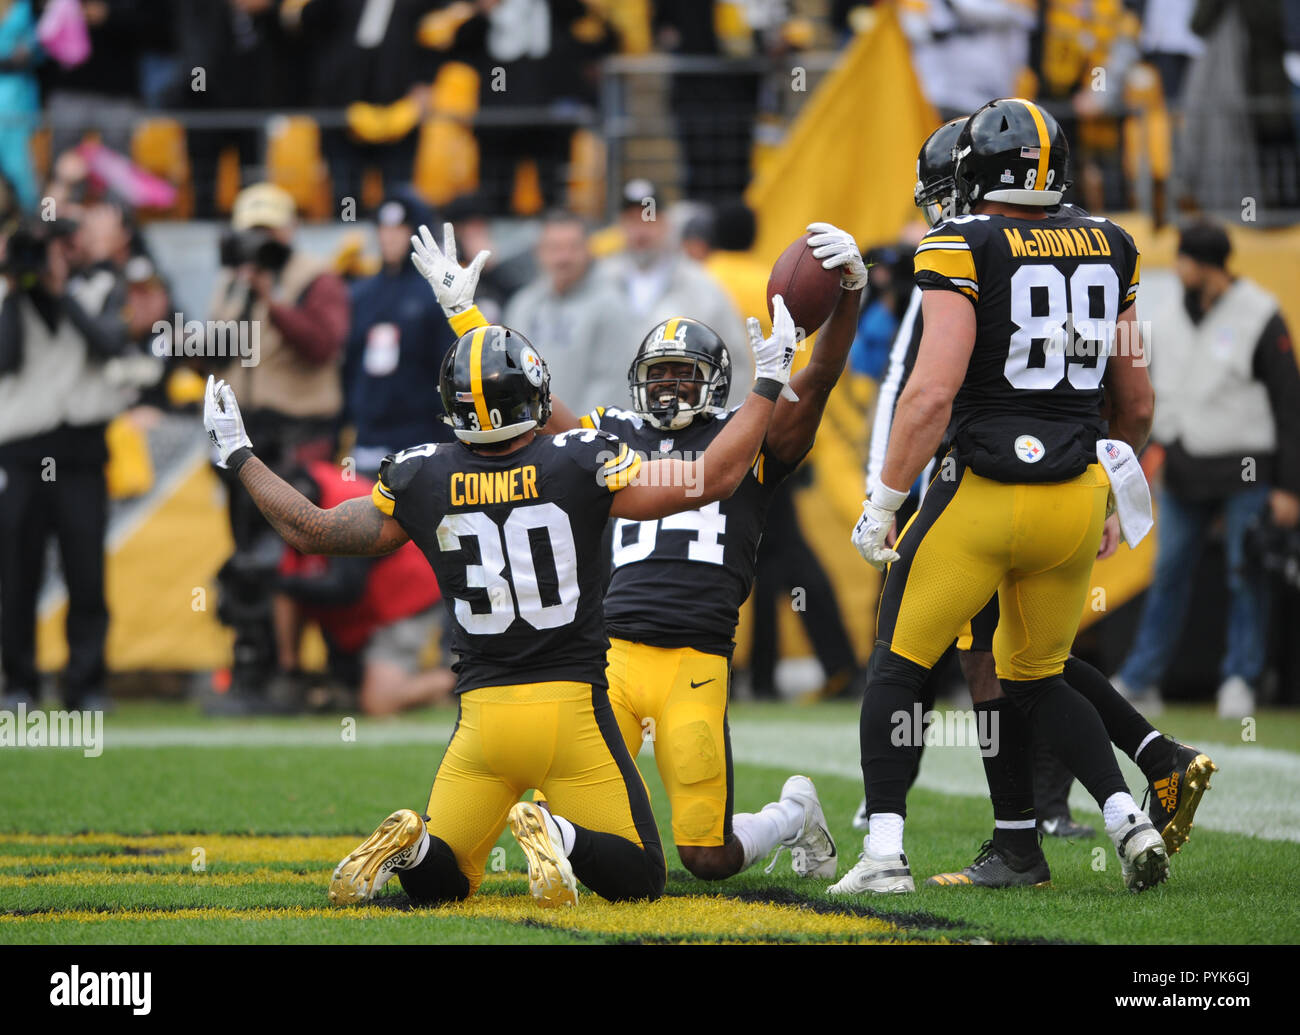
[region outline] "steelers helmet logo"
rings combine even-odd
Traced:
[[[543,366],[540,356],[530,347],[524,347],[520,353],[520,360],[524,374],[530,383],[536,387],[540,387],[543,380]]]
[[[1016,439],[1014,449],[1017,456],[1022,462],[1032,464],[1040,461],[1045,453],[1045,448],[1039,439],[1031,435],[1022,435]]]

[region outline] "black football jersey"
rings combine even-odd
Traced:
[[[605,598],[605,619],[610,636],[660,647],[690,647],[702,652],[731,656],[739,610],[751,590],[756,568],[756,555],[773,489],[794,468],[769,457],[765,447],[733,496],[700,508],[651,521],[616,520],[613,525],[609,583]],[[581,419],[584,425],[611,432],[634,449],[644,461],[668,456],[694,461],[722,430],[730,414],[696,419],[683,430],[661,431],[632,411],[601,407]]]
[[[614,493],[625,487],[640,467],[638,454],[609,433],[585,429],[556,436],[538,436],[523,448],[504,455],[483,455],[458,442],[421,445],[384,459],[372,497],[377,508],[396,519],[430,562],[451,617],[458,693],[481,687],[564,680],[603,684],[608,645],[601,605],[603,570],[602,539]]]
[[[965,379],[954,402],[952,434],[959,458],[979,474],[1005,481],[1055,481],[1077,476],[1095,457],[1095,441],[1106,433],[1100,414],[1106,363],[1114,344],[1117,317],[1135,302],[1141,262],[1132,238],[1121,228],[1101,217],[1074,214],[1039,220],[973,214],[938,224],[919,244],[915,256],[916,284],[923,290],[959,291],[975,304],[977,324],[976,338]]]

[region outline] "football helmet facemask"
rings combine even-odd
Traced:
[[[520,332],[497,325],[476,328],[461,336],[444,357],[440,378],[440,393],[446,414],[443,419],[451,426],[457,438],[466,443],[493,443],[505,441],[546,424],[550,416],[549,372],[540,355]]]
[[[961,214],[956,207],[953,151],[958,138],[967,121],[967,116],[948,121],[932,133],[923,144],[917,157],[917,180],[914,190],[914,203],[921,209],[928,225],[932,227],[951,216]]]
[[[714,330],[700,321],[678,317],[659,323],[643,340],[629,369],[628,377],[634,411],[660,430],[680,430],[690,424],[698,414],[713,415],[724,412],[729,392],[731,360],[726,345]],[[691,377],[658,377],[653,369],[661,363],[692,363],[694,368]],[[681,397],[683,385],[695,385],[698,389],[693,403]]]
[[[957,203],[971,208],[982,201],[1045,207],[1058,204],[1068,184],[1069,147],[1063,131],[1052,115],[1035,103],[1019,98],[993,100],[971,115],[957,139],[954,152]]]

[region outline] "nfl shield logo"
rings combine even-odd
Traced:
[[[659,451],[662,453],[667,453],[672,450],[675,440],[671,438],[666,438],[661,440],[659,447]]]
[[[1114,443],[1107,443],[1105,451],[1108,457],[1113,460],[1117,460],[1120,456],[1120,452]]]

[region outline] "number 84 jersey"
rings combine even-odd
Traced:
[[[482,687],[556,681],[603,684],[608,645],[602,612],[603,536],[614,494],[627,486],[641,467],[638,454],[610,434],[591,430],[534,438],[528,445],[508,454],[481,454],[458,442],[416,446],[383,460],[372,496],[375,506],[398,522],[428,559],[453,619],[451,648],[456,655],[457,693]]]
[[[732,498],[652,521],[614,521],[610,580],[605,597],[605,619],[610,636],[659,647],[691,649],[731,657],[740,607],[748,596],[755,576],[757,551],[773,490],[792,469],[767,454],[766,445]],[[611,408],[599,408],[581,419],[584,426],[610,431],[645,458],[672,457],[690,461],[698,458],[723,428],[729,415],[696,419],[681,431],[661,431],[635,413]]]

